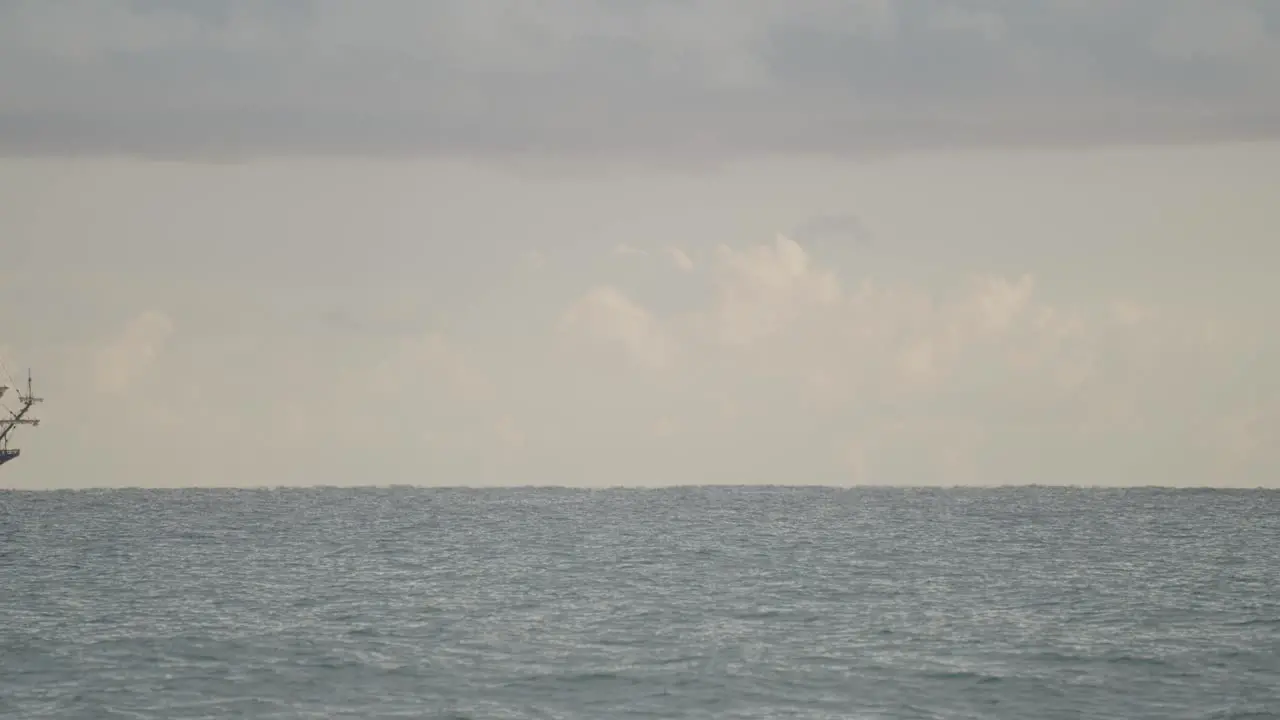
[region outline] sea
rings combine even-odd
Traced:
[[[0,718],[925,718],[1078,719],[1280,718],[1280,491],[1046,488],[950,489],[711,487],[652,489],[438,489],[371,488],[0,491]]]

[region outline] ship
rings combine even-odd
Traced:
[[[39,426],[39,419],[29,416],[32,407],[37,403],[42,402],[42,398],[35,397],[33,392],[31,375],[29,370],[27,381],[27,392],[24,394],[18,391],[17,395],[19,407],[16,411],[3,404],[3,400],[10,387],[0,385],[0,467],[20,456],[20,450],[9,445],[12,434],[15,428],[20,425],[33,426]]]

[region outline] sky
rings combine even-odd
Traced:
[[[1280,292],[1273,283],[1280,248],[1280,3],[1227,0],[1041,0],[901,3],[884,0],[654,0],[434,1],[0,0],[0,359],[17,380],[34,370],[42,425],[14,433],[24,455],[0,469],[0,488],[375,484],[637,486],[683,484],[1280,486]]]

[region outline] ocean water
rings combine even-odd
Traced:
[[[370,489],[0,492],[0,718],[31,718],[1199,718],[1280,718],[1280,492],[1044,489],[947,490],[724,488],[582,491],[546,489]]]

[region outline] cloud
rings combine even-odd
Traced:
[[[858,375],[858,369],[882,373],[875,381],[883,387],[911,386],[940,379],[967,345],[981,336],[1006,330],[1025,302],[1032,282],[1028,275],[1014,282],[1001,278],[974,279],[966,296],[943,306],[925,291],[908,287],[883,287],[869,281],[854,289],[846,289],[833,270],[817,267],[801,244],[779,234],[773,243],[737,251],[721,247],[715,275],[717,298],[701,319],[722,345],[750,353],[755,361],[782,363],[772,371],[812,379],[825,392],[832,390],[835,377],[847,382]]]
[[[646,256],[648,255],[647,251],[633,247],[625,243],[620,243],[614,247],[614,253],[618,255],[629,256]]]
[[[1275,484],[1278,352],[1272,263],[1277,146],[1251,145],[1090,152],[947,153],[864,163],[789,157],[726,167],[712,176],[663,169],[566,177],[550,172],[519,177],[479,163],[284,159],[215,166],[130,160],[10,159],[0,163],[0,235],[32,251],[0,285],[0,343],[21,354],[14,369],[34,368],[48,426],[23,434],[24,462],[8,466],[0,482],[27,485],[410,483],[430,484],[931,483]],[[633,266],[610,255],[621,241],[675,265],[677,247],[696,263],[696,272]],[[552,260],[538,273],[516,266],[531,247]],[[839,251],[863,226],[875,228],[876,244]]]
[[[276,428],[288,428],[291,446],[304,448],[337,443],[349,445],[353,451],[377,449],[390,453],[422,442],[455,449],[491,448],[493,437],[512,443],[519,434],[497,384],[464,347],[443,333],[433,332],[424,334],[392,336],[357,353],[345,355],[341,364],[309,362],[302,347],[280,348],[264,381],[284,386],[264,389],[265,395],[288,401],[264,410]],[[293,368],[309,368],[301,375]]]
[[[1131,299],[1103,299],[1088,305],[1058,305],[1039,297],[1032,273],[975,275],[946,295],[917,286],[881,284],[869,279],[848,287],[831,270],[817,266],[799,243],[780,235],[773,242],[738,250],[721,247],[711,277],[717,291],[708,305],[661,319],[612,290],[598,290],[572,308],[572,317],[594,316],[599,333],[624,343],[636,357],[660,357],[666,371],[687,379],[682,392],[697,392],[709,409],[717,398],[736,404],[733,423],[748,423],[753,432],[787,433],[788,424],[820,418],[832,468],[843,467],[841,478],[895,483],[917,472],[929,482],[985,482],[1026,472],[1043,472],[1061,481],[1088,482],[1088,473],[1111,472],[1073,450],[1108,434],[1145,447],[1162,431],[1154,430],[1162,413],[1215,414],[1207,405],[1193,412],[1168,384],[1224,354],[1223,337],[1212,343],[1188,334],[1182,320],[1167,321],[1154,309]],[[1255,449],[1263,422],[1227,415],[1208,446],[1235,448],[1235,458]],[[723,422],[708,415],[674,415],[669,409],[661,417],[662,438]],[[1248,339],[1239,335],[1229,342],[1240,351]],[[1212,389],[1205,388],[1199,402],[1212,403]],[[679,356],[651,348],[682,347]],[[1059,463],[1051,472],[1041,465]]]
[[[663,369],[673,362],[676,348],[655,317],[617,289],[610,286],[599,286],[589,291],[566,310],[560,321],[561,330],[568,333],[581,334],[593,339],[620,346],[632,360],[642,366],[654,369]]]
[[[667,246],[664,250],[676,268],[684,272],[691,272],[694,268],[694,263],[687,253],[677,247]]]
[[[886,0],[617,3],[606,0],[557,0],[545,3],[389,0],[357,8],[340,0],[279,4],[232,2],[123,3],[103,0],[73,3],[12,0],[0,5],[0,150],[11,153],[138,153],[187,157],[353,153],[517,158],[529,154],[587,158],[659,158],[683,162],[794,152],[867,154],[943,146],[1099,143],[1276,136],[1280,105],[1271,77],[1280,65],[1274,29],[1280,9],[1264,0],[1209,3],[1126,0],[1108,3],[893,3]]]
[[[317,327],[304,336],[243,334],[225,337],[175,334],[173,320],[161,312],[140,313],[91,355],[93,388],[113,395],[111,407],[88,413],[72,388],[62,387],[64,414],[92,419],[95,457],[106,473],[116,454],[146,436],[148,464],[187,482],[208,484],[278,472],[282,482],[356,481],[383,473],[404,482],[578,482],[735,481],[908,483],[1091,482],[1116,463],[1150,462],[1123,454],[1177,446],[1180,428],[1169,419],[1195,418],[1190,446],[1229,472],[1255,472],[1271,463],[1277,406],[1263,402],[1224,404],[1209,378],[1229,376],[1233,358],[1249,356],[1249,336],[1220,326],[1208,337],[1191,314],[1173,315],[1135,295],[1071,304],[1048,300],[1033,273],[978,273],[947,289],[865,276],[848,278],[816,261],[802,244],[781,234],[770,242],[718,248],[704,274],[710,294],[661,314],[612,285],[598,284],[568,304],[552,326],[566,346],[510,337],[490,345],[437,331],[364,336],[353,344],[337,328]],[[192,468],[188,459],[229,444],[237,455]],[[1208,382],[1189,395],[1186,378]]]
[[[142,453],[152,474],[146,482],[223,485],[282,473],[270,481],[285,483],[353,482],[352,463],[376,473],[384,462],[404,462],[406,452],[419,460],[403,481],[422,482],[423,462],[435,457],[456,458],[524,445],[524,434],[489,373],[459,344],[441,332],[363,337],[359,343],[342,342],[332,330],[304,336],[242,334],[222,337],[170,337],[172,327],[161,313],[139,316],[94,355],[93,387],[116,396],[108,406],[78,392],[79,385],[67,382],[59,386],[57,407],[91,425],[89,438],[73,439],[74,427],[60,430],[60,442],[80,442],[93,451],[103,473],[122,472],[112,461],[135,467],[140,461],[129,453]],[[190,457],[221,457],[192,465]],[[231,455],[216,451],[235,447]]]
[[[173,321],[161,311],[149,310],[132,319],[120,334],[98,349],[94,358],[94,373],[96,388],[102,393],[124,393],[157,359],[174,329]]]
[[[842,290],[834,273],[812,267],[808,254],[797,242],[779,234],[772,246],[764,245],[738,251],[723,245],[717,248],[717,264],[713,280],[717,288],[718,302],[712,313],[717,335],[726,343],[745,345],[774,333],[812,309],[839,302]]]
[[[419,337],[411,337],[397,340],[389,352],[379,359],[365,385],[365,391],[393,396],[406,394],[415,395],[430,389],[438,393],[442,388],[454,397],[448,398],[466,404],[492,402],[496,391],[490,380],[474,367],[463,351],[441,334],[434,333]]]

